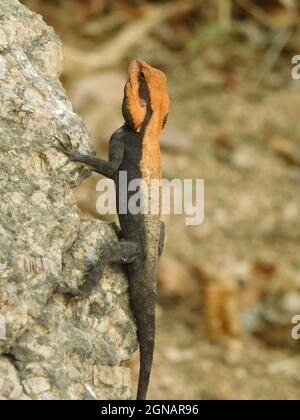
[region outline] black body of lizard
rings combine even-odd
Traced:
[[[81,154],[78,150],[72,149],[71,144],[67,146],[61,142],[58,148],[66,154],[71,161],[80,162],[89,166],[92,170],[112,179],[116,184],[118,212],[121,229],[122,240],[115,244],[102,255],[96,265],[87,277],[86,292],[100,280],[104,263],[115,262],[127,263],[131,304],[137,325],[137,332],[140,351],[140,369],[137,399],[146,399],[153,358],[155,334],[155,319],[157,270],[159,258],[162,252],[164,239],[164,225],[161,221],[161,210],[156,214],[121,214],[119,204],[125,199],[119,191],[119,178],[120,172],[126,172],[128,183],[134,179],[141,179],[146,185],[150,186],[151,180],[161,180],[161,171],[159,135],[167,120],[169,101],[165,74],[141,60],[136,60],[131,63],[129,70],[128,80],[125,86],[123,104],[122,108],[125,124],[111,136],[109,150],[109,160],[105,161],[97,158]],[[132,194],[137,193],[127,191],[125,197],[129,200]],[[151,196],[142,197],[151,205]]]

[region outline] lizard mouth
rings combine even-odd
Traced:
[[[138,86],[138,73],[140,70],[140,65],[138,61],[139,60],[135,60],[130,64],[129,68],[128,81],[132,90]]]

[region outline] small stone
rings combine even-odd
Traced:
[[[7,399],[12,400],[17,400],[21,397],[23,393],[23,389],[20,383],[19,377],[17,372],[15,368],[7,358],[0,356],[0,394]]]
[[[99,366],[94,366],[94,386],[101,386],[101,384],[117,387],[128,386],[130,382],[130,369],[125,367],[121,367]]]
[[[51,384],[50,386],[49,380],[43,377],[33,377],[35,378],[30,378],[23,381],[22,384],[26,393],[31,396],[36,395],[38,395],[48,391],[51,389]]]
[[[19,400],[23,393],[23,389],[21,385],[17,384],[16,383],[12,390],[10,394],[9,395],[9,399],[12,400]]]
[[[259,162],[259,156],[256,155],[252,149],[248,148],[239,148],[233,153],[232,160],[234,165],[239,168],[242,169],[248,170],[256,168]]]
[[[281,306],[283,310],[287,313],[294,314],[299,314],[300,312],[300,293],[299,293],[295,291],[290,291],[284,295],[281,302]]]

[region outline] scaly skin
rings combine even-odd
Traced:
[[[86,291],[90,291],[99,280],[103,271],[103,264],[107,262],[125,262],[127,266],[129,281],[131,303],[137,325],[137,331],[140,350],[140,370],[137,399],[146,399],[152,364],[154,348],[155,332],[156,283],[159,258],[162,252],[164,236],[164,226],[161,222],[161,199],[158,200],[159,211],[155,214],[122,214],[119,203],[126,199],[119,190],[120,172],[126,172],[128,183],[135,179],[141,179],[148,188],[153,180],[161,181],[162,173],[160,156],[159,135],[167,120],[169,101],[165,74],[141,60],[134,60],[129,67],[128,79],[125,86],[123,104],[122,108],[125,124],[113,134],[110,141],[109,160],[105,161],[94,157],[83,155],[77,150],[72,149],[70,142],[67,146],[60,141],[58,148],[68,156],[70,160],[87,164],[95,171],[114,180],[116,187],[119,218],[122,236],[124,241],[120,241],[118,247],[113,247],[99,257],[99,261],[88,276],[86,284]],[[143,202],[151,206],[151,188],[142,189]],[[128,201],[135,192],[128,192]]]

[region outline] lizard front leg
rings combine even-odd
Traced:
[[[78,162],[89,166],[93,171],[105,176],[109,178],[113,178],[116,172],[120,166],[122,162],[124,155],[124,146],[123,139],[121,133],[122,129],[118,129],[112,136],[110,140],[109,153],[109,160],[107,161],[98,158],[93,156],[83,154],[76,149],[73,148],[69,135],[66,135],[66,143],[62,142],[59,138],[55,137],[55,138],[59,145],[53,146],[58,150],[65,154],[71,162]]]

